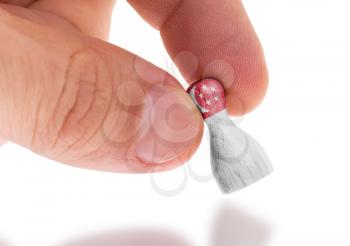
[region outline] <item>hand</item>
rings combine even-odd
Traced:
[[[146,172],[167,170],[183,163],[189,159],[200,143],[203,129],[203,120],[182,87],[172,76],[135,55],[106,42],[114,0],[0,0],[0,136],[54,160],[79,167],[118,172]],[[146,21],[159,30],[168,52],[189,84],[202,78],[213,77],[221,81],[226,88],[228,108],[231,115],[242,115],[256,107],[264,96],[267,86],[267,71],[261,46],[240,0],[223,0],[219,1],[205,0],[129,0],[129,2]]]

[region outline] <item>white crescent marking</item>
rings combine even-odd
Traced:
[[[199,109],[202,113],[208,113],[209,111],[209,110],[200,106],[196,99],[195,94],[195,90],[196,86],[194,86],[190,91],[190,95],[192,98],[194,102]]]

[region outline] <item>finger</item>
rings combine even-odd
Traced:
[[[4,139],[0,137],[0,146],[5,144],[7,141]]]
[[[201,117],[178,82],[167,73],[136,56],[124,50],[97,39],[91,38],[69,27],[67,23],[48,15],[37,15],[24,8],[8,7],[0,8],[0,39],[3,40],[0,51],[0,136],[54,160],[80,167],[117,172],[146,172],[166,170],[175,167],[188,160],[199,144],[203,127]]]
[[[27,7],[28,6],[32,3],[36,1],[37,0],[0,0],[0,3],[7,4],[11,4],[18,5],[23,7]]]
[[[165,45],[170,55],[183,75],[189,83],[208,77],[213,77],[218,79],[224,84],[227,95],[228,110],[232,114],[239,115],[247,113],[256,107],[261,101],[266,93],[268,76],[262,48],[240,0],[224,0],[220,1],[204,0],[156,0],[152,1],[142,0],[129,0],[129,2],[141,15],[147,21],[153,26],[159,29]]]
[[[108,39],[109,32],[110,26],[110,21],[114,4],[115,4],[116,0],[59,0],[61,1],[53,0],[39,0],[32,3],[29,8],[49,12],[57,15],[63,17],[74,25],[80,30],[84,33],[94,37],[100,38],[106,40]]]

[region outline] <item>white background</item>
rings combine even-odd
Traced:
[[[350,245],[350,159],[349,155],[350,123],[349,109],[350,103],[350,27],[350,2],[343,0],[246,0],[245,5],[264,47],[270,72],[270,87],[266,99],[259,108],[242,119],[240,126],[258,139],[267,150],[276,170],[271,176],[252,186],[229,196],[225,196],[220,193],[214,181],[200,182],[188,172],[190,166],[197,175],[210,175],[208,144],[206,138],[190,163],[174,171],[155,175],[155,179],[161,187],[171,189],[181,185],[185,173],[188,181],[183,192],[175,197],[165,197],[159,194],[151,187],[151,175],[127,175],[83,170],[59,164],[35,155],[11,143],[0,148],[0,245],[23,245],[27,246],[66,245],[179,246],[195,245],[222,246],[269,246]],[[158,33],[142,21],[124,0],[120,0],[116,6],[110,41],[138,54],[172,73],[182,80],[168,59],[164,59],[165,52]]]

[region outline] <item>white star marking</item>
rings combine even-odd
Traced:
[[[207,101],[206,102],[207,105],[211,105],[211,101],[209,100]]]
[[[214,92],[216,91],[216,88],[215,87],[211,87],[211,91]]]
[[[219,99],[216,95],[214,98],[215,101],[218,101]]]
[[[200,98],[203,98],[203,94],[201,92],[199,95]]]
[[[205,92],[208,88],[206,85],[203,85],[202,88]]]

